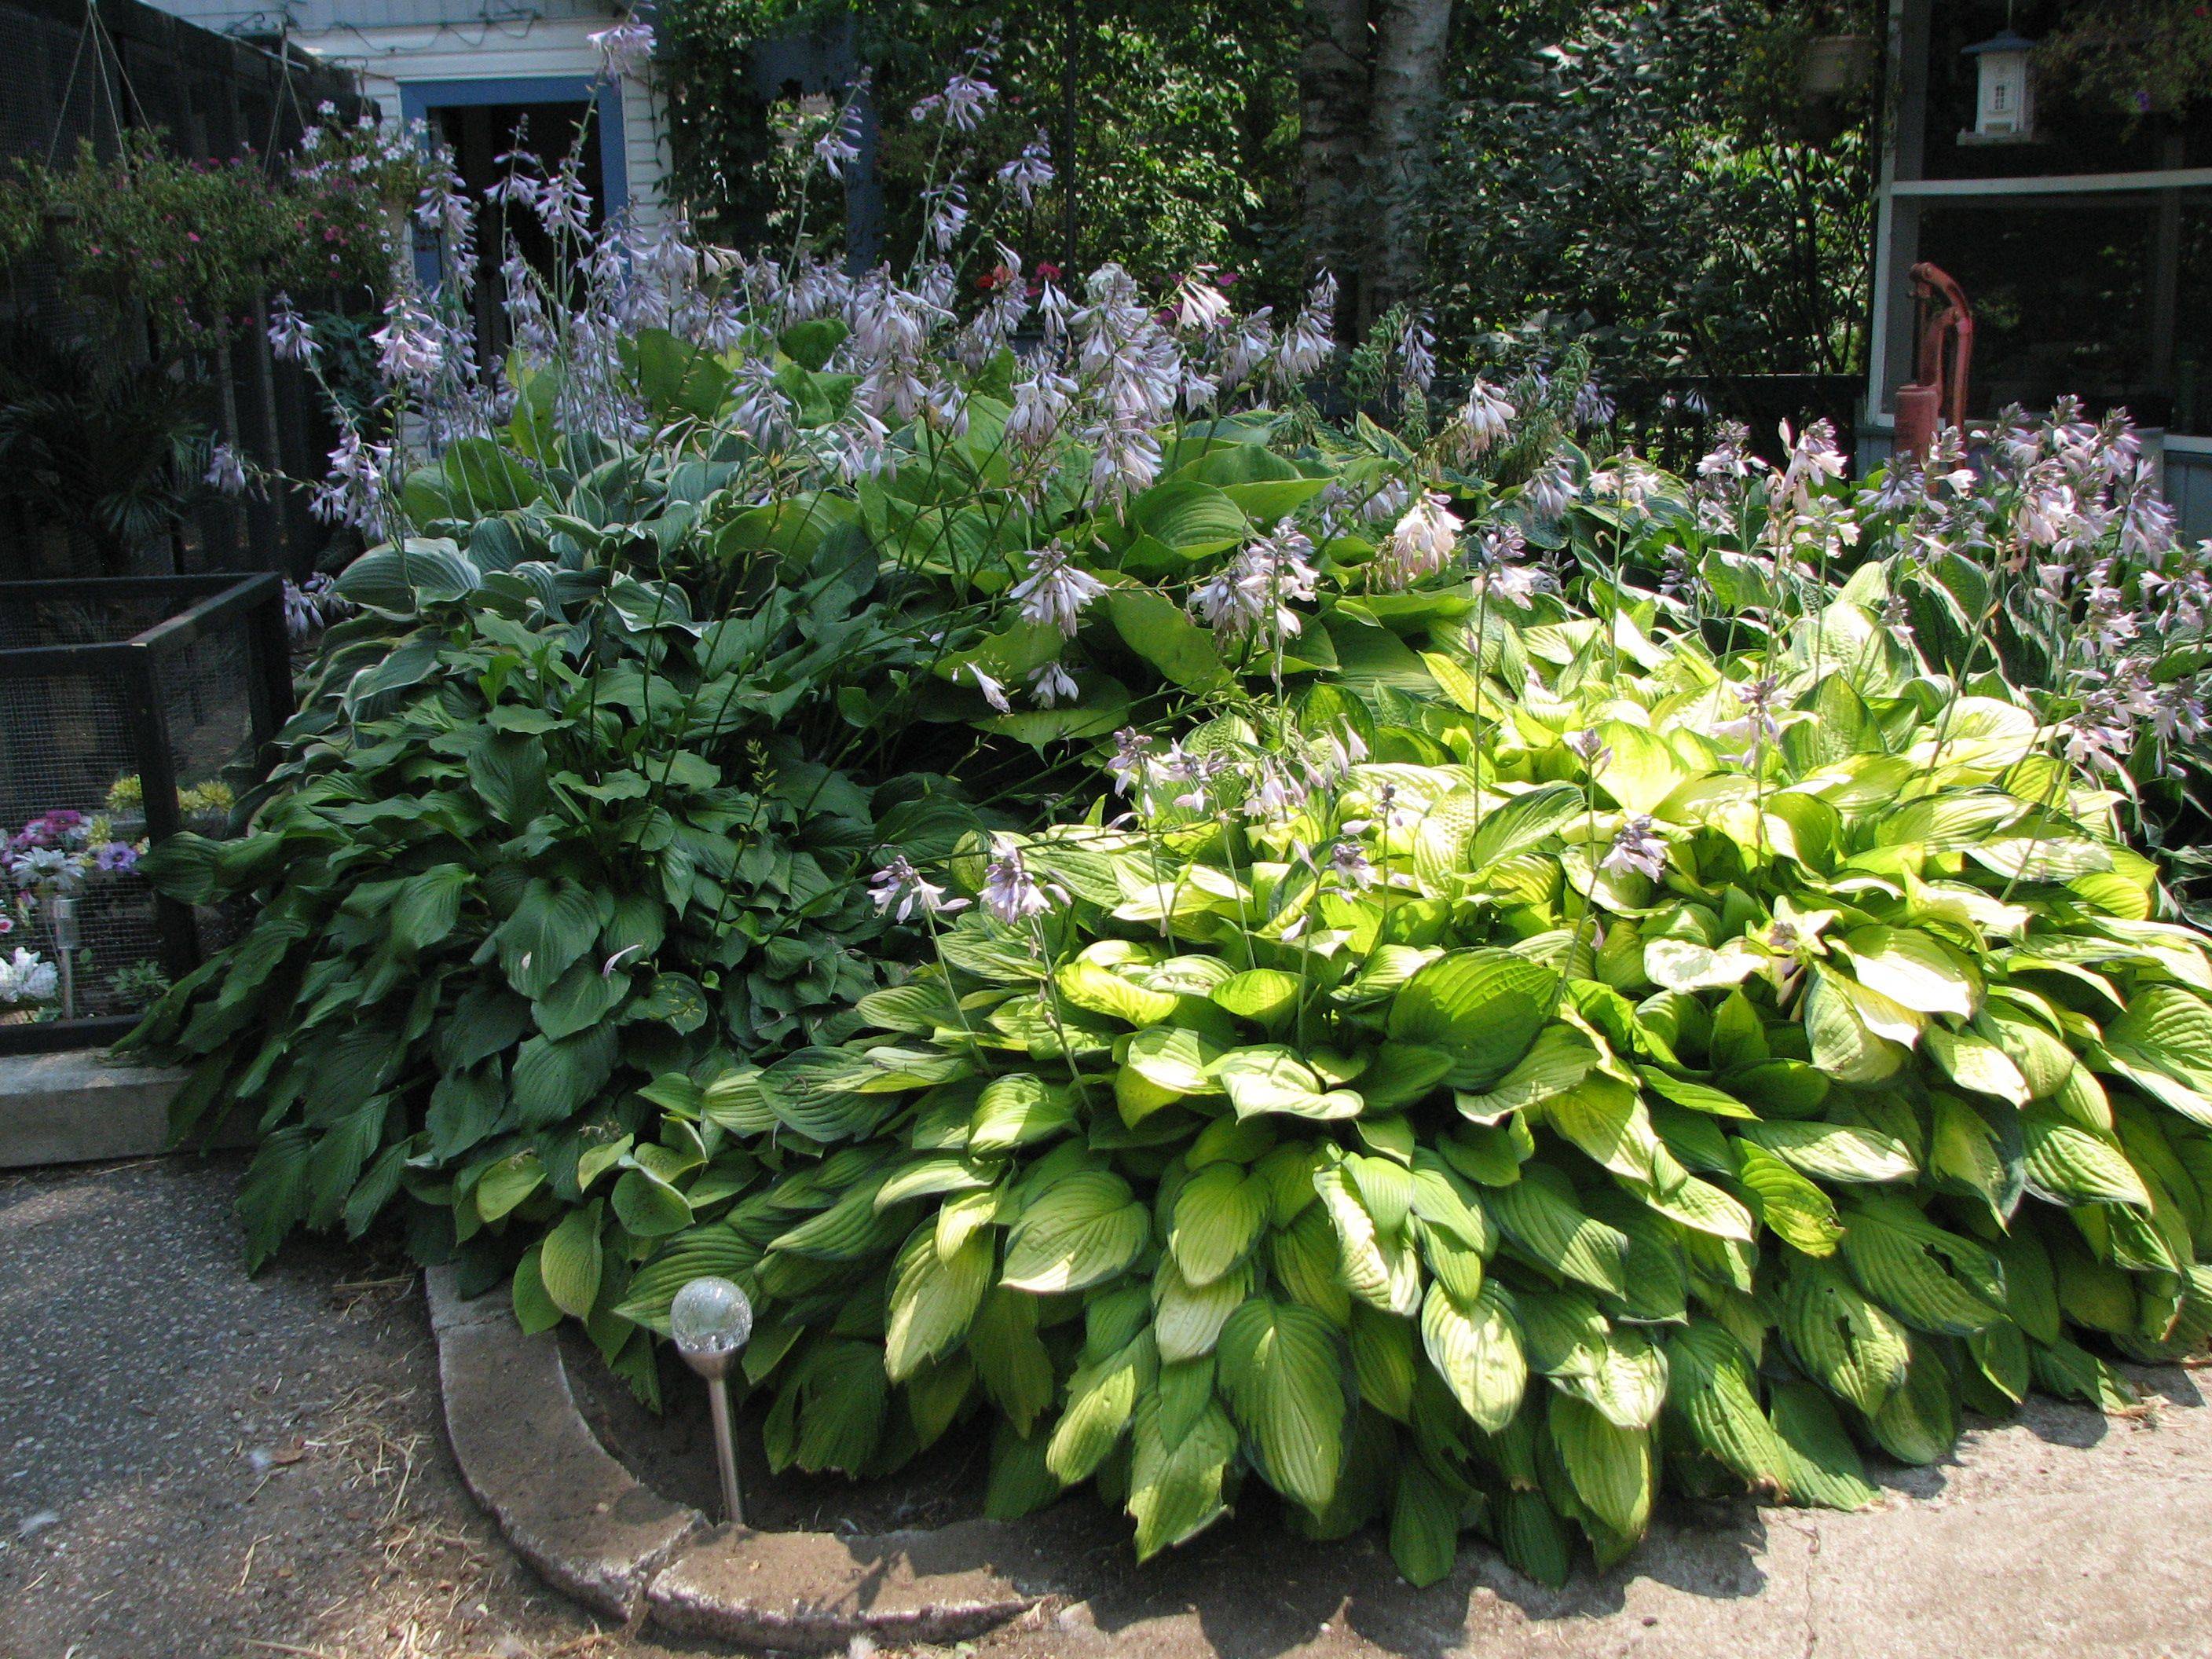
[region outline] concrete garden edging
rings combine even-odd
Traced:
[[[816,1651],[842,1649],[858,1635],[889,1643],[950,1642],[980,1634],[1031,1608],[1044,1595],[1015,1581],[1043,1582],[1044,1553],[1017,1528],[986,1519],[869,1536],[712,1526],[698,1510],[672,1503],[640,1481],[602,1447],[577,1408],[556,1339],[523,1334],[501,1297],[462,1300],[451,1267],[425,1273],[448,1437],[465,1484],[521,1558],[548,1582],[601,1614],[630,1622],[650,1622],[675,1635],[775,1649]]]

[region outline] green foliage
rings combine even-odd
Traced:
[[[1644,598],[1639,619],[1663,644],[1635,654],[1554,600],[1489,618],[1495,672],[1483,673],[1463,628],[1425,629],[1431,666],[1471,696],[1310,689],[1281,713],[1221,715],[1188,739],[1252,783],[1302,756],[1317,772],[1285,810],[1198,813],[1169,805],[1164,770],[1128,827],[1063,824],[1024,841],[1021,862],[1066,884],[1048,915],[1008,923],[978,904],[943,933],[934,962],[860,1009],[879,1034],[686,1086],[808,1101],[811,1124],[835,1145],[666,1240],[668,1252],[711,1252],[759,1298],[773,1462],[881,1473],[970,1413],[1000,1413],[994,1505],[1012,1514],[1092,1476],[1130,1509],[1142,1555],[1188,1538],[1257,1478],[1318,1536],[1387,1517],[1401,1571],[1430,1583],[1472,1527],[1527,1571],[1556,1580],[1577,1532],[1611,1561],[1643,1531],[1662,1480],[1852,1508],[1871,1500],[1861,1449],[1926,1462],[1951,1445],[1961,1408],[2008,1410],[2031,1382],[2106,1402],[2126,1389],[2099,1351],[2151,1361],[2191,1352],[2212,1328],[2212,1278],[2197,1263],[2212,1190],[2212,961],[2192,930],[2153,921],[2154,870],[2112,838],[2103,799],[2038,750],[2032,724],[1939,744],[1937,728],[1985,727],[1990,702],[1946,688],[1898,635],[1853,660],[1816,659],[1811,621],[1725,656],[1663,628]],[[1839,749],[1731,738],[1738,690],[1771,674],[1782,729],[1835,728],[1844,694],[1866,714]],[[647,1267],[624,1313],[659,1324],[676,1279]],[[1874,605],[1844,595],[1824,614],[1881,630]],[[1346,769],[1320,759],[1350,732],[1371,757]]]
[[[1859,107],[1850,125],[1818,144],[1796,131],[1795,56],[1774,64],[1754,49],[1777,30],[1771,8],[1724,0],[1664,8],[1632,1],[1573,8],[1571,18],[1536,14],[1498,33],[1491,51],[1463,59],[1459,100],[1448,120],[1439,177],[1444,198],[1480,206],[1437,216],[1436,301],[1448,340],[1513,325],[1538,307],[1576,321],[1601,349],[1609,375],[1847,371],[1857,360],[1874,160]]]
[[[425,173],[424,161],[403,141],[371,127],[312,128],[301,153],[274,169],[250,153],[219,165],[190,161],[168,153],[159,132],[131,130],[113,157],[100,158],[86,140],[67,167],[22,163],[0,184],[0,263],[43,251],[58,259],[71,288],[114,302],[137,301],[157,329],[195,340],[204,330],[226,333],[239,310],[273,289],[323,293],[381,284],[390,271],[394,216],[411,206]]]

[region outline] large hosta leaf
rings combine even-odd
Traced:
[[[1526,1391],[1528,1371],[1516,1310],[1509,1292],[1486,1284],[1475,1297],[1463,1303],[1450,1295],[1441,1283],[1431,1285],[1421,1316],[1423,1343],[1431,1362],[1464,1410],[1478,1425],[1493,1433],[1502,1430],[1518,1411]]]
[[[1222,1329],[1216,1356],[1218,1385],[1257,1468],[1275,1490],[1312,1510],[1324,1509],[1334,1497],[1345,1455],[1346,1432],[1352,1406],[1353,1388],[1347,1353],[1338,1329],[1311,1309],[1256,1297],[1233,1313]]]
[[[1136,1407],[1127,1509],[1136,1522],[1135,1548],[1139,1560],[1190,1539],[1227,1512],[1223,1501],[1223,1484],[1238,1445],[1237,1429],[1225,1412],[1212,1401],[1210,1393],[1193,1421],[1177,1424],[1157,1392],[1147,1394]]]
[[[1206,1285],[1221,1278],[1249,1255],[1267,1224],[1270,1206],[1265,1182],[1232,1163],[1210,1164],[1193,1175],[1177,1195],[1167,1237],[1168,1248],[1185,1280],[1194,1287]]]
[[[1421,969],[1395,994],[1390,1006],[1388,1031],[1394,1039],[1448,1049],[1459,1058],[1454,1085],[1479,1092],[1493,1089],[1528,1050],[1551,1013],[1561,987],[1558,975],[1539,963],[1504,950],[1476,949],[1450,952]]]
[[[1844,1214],[1844,1259],[1864,1290],[1913,1328],[1942,1335],[1966,1336],[2003,1318],[2002,1270],[1996,1257],[1978,1244],[1933,1225],[1916,1209],[1899,1201],[1867,1201],[1855,1206]]]
[[[988,1236],[971,1236],[948,1256],[939,1255],[933,1224],[917,1228],[902,1251],[893,1271],[885,1337],[885,1366],[891,1381],[906,1381],[925,1364],[953,1349],[963,1338],[988,1286],[995,1251]]]
[[[1101,1171],[1077,1171],[1050,1185],[1028,1206],[1010,1233],[1002,1282],[1010,1288],[1041,1293],[1056,1293],[1083,1289],[1115,1277],[1134,1262],[1151,1235],[1151,1219],[1120,1176]]]

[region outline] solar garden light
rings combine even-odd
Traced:
[[[81,940],[76,898],[70,895],[56,895],[46,901],[46,920],[55,951],[63,1018],[76,1018],[75,955]]]
[[[736,1468],[727,1376],[752,1332],[753,1313],[744,1291],[723,1278],[708,1276],[690,1279],[677,1294],[671,1306],[671,1334],[686,1364],[708,1381],[719,1472],[726,1520],[739,1525],[745,1524]]]

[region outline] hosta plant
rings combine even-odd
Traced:
[[[2130,1397],[2110,1359],[2179,1356],[2212,1328],[2212,969],[2199,934],[2161,920],[2154,869],[2110,836],[2111,803],[2048,754],[2032,715],[1930,677],[1871,591],[1848,595],[1756,653],[1602,628],[1547,602],[1419,665],[1431,685],[1312,693],[1218,720],[1166,751],[1131,737],[1115,765],[1133,814],[967,846],[932,883],[896,866],[883,882],[935,928],[930,964],[859,1004],[872,1036],[654,1085],[678,1115],[801,1158],[741,1195],[713,1194],[595,1311],[660,1323],[676,1286],[703,1271],[739,1277],[763,1310],[748,1359],[775,1467],[881,1473],[947,1433],[992,1434],[991,1509],[1017,1515],[1086,1480],[1133,1516],[1140,1555],[1185,1540],[1263,1484],[1307,1533],[1334,1536],[1378,1517],[1408,1578],[1437,1579],[1471,1528],[1537,1577],[1559,1581],[1579,1534],[1608,1562],[1637,1540],[1662,1486],[1853,1508],[1873,1499],[1861,1449],[1919,1463],[1944,1455],[1966,1409],[2003,1413],[2033,1387],[2111,1407]],[[543,1324],[601,1274],[596,1240],[549,1238],[514,1281],[525,1321]]]

